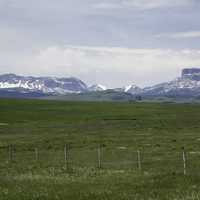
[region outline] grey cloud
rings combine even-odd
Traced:
[[[109,76],[103,76],[104,72],[108,74],[120,67],[113,61],[112,57],[106,56],[106,60],[103,64],[102,59],[91,62],[94,58],[93,54],[77,63],[67,61],[65,56],[60,58],[66,61],[59,65],[57,52],[62,55],[61,51],[55,51],[55,55],[51,55],[60,67],[54,66],[45,58],[42,63],[35,62],[42,51],[49,55],[46,50],[52,47],[65,48],[71,46],[107,47],[116,47],[136,49],[173,49],[174,51],[184,49],[199,49],[200,37],[183,37],[185,33],[189,33],[200,30],[200,11],[200,4],[198,0],[171,0],[109,0],[109,5],[107,0],[101,0],[101,7],[98,0],[61,0],[57,1],[53,0],[42,0],[38,1],[32,0],[0,0],[0,53],[1,57],[0,66],[0,73],[7,72],[15,72],[24,73],[28,71],[37,74],[47,73],[49,68],[49,74],[63,74],[65,67],[73,64],[79,66],[77,71],[72,71],[73,67],[67,67],[67,75],[79,75],[86,80],[94,81],[95,73],[109,85]],[[122,65],[119,73],[115,73],[117,83],[120,79],[120,73],[126,75],[129,80],[134,77],[130,76],[131,72],[134,73],[134,68],[128,70]],[[98,74],[98,68],[87,67],[87,62],[97,65],[99,61],[104,67]],[[166,35],[175,35],[180,37],[166,37]],[[76,54],[73,50],[72,57]],[[175,61],[172,65],[179,64]],[[144,69],[147,63],[142,65]],[[162,60],[161,69],[164,64]],[[194,64],[199,64],[197,60]],[[139,72],[136,76],[140,77]],[[35,67],[33,65],[28,63],[34,63]],[[158,35],[162,37],[154,37]],[[80,66],[84,66],[85,70]],[[26,66],[30,66],[29,70]],[[83,55],[86,52],[82,51]],[[78,71],[83,72],[78,74]]]
[[[92,6],[100,1],[94,0],[84,0],[86,1],[76,0],[72,1],[66,0],[60,0],[59,2],[51,0],[40,0],[42,1],[24,0],[17,1],[11,0],[1,0],[0,9],[0,23],[1,25],[0,32],[5,32],[5,30],[13,30],[15,35],[19,35],[19,41],[18,43],[27,47],[30,46],[41,46],[69,44],[81,45],[123,46],[149,48],[162,46],[166,48],[169,43],[164,38],[159,40],[153,37],[156,34],[161,34],[167,32],[181,32],[200,28],[200,23],[197,19],[200,17],[198,3],[192,0],[189,1],[195,3],[195,7],[187,6],[183,8],[176,6],[177,8],[149,10],[145,11],[133,10],[131,6],[128,6],[120,11],[116,10],[112,11],[96,9]],[[139,4],[144,5],[148,4],[146,0],[128,1],[125,2],[132,4]],[[156,4],[162,5],[162,2],[173,2],[170,0],[160,0],[158,1],[147,1],[150,2],[160,2]],[[171,44],[175,47],[182,47],[182,43],[178,41]],[[123,3],[120,0],[116,1],[108,1],[117,4]],[[181,2],[188,2],[188,0],[176,0],[177,4]],[[12,39],[16,36],[8,35],[8,40]],[[190,48],[193,45],[191,41]],[[23,38],[20,37],[23,34]],[[7,46],[12,46],[8,44]]]

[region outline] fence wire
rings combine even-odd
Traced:
[[[129,148],[121,147],[106,148],[99,145],[95,148],[82,148],[69,148],[66,153],[65,147],[61,148],[53,149],[47,149],[33,148],[25,149],[18,147],[11,145],[7,147],[0,148],[0,168],[8,171],[13,169],[21,171],[26,170],[33,170],[38,168],[43,169],[47,168],[52,169],[57,168],[61,169],[68,168],[99,168],[103,169],[126,170],[136,170],[155,173],[161,172],[182,173],[188,174],[199,173],[200,161],[200,152],[190,151],[167,151],[169,152],[161,151],[163,152],[158,151],[150,152],[142,150],[134,150]],[[183,157],[185,152],[185,158]]]

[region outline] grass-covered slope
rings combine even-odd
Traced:
[[[69,102],[38,100],[11,100],[5,99],[0,101],[0,199],[35,199],[83,199],[87,200],[100,199],[114,199],[118,200],[125,199],[198,199],[200,194],[200,175],[199,171],[200,163],[199,155],[200,143],[200,104],[173,104],[139,103],[109,103]],[[182,146],[186,148],[187,162],[187,175],[183,176]],[[66,165],[64,158],[64,144],[71,144]],[[141,151],[141,170],[138,170],[137,149]],[[99,163],[97,148],[101,145],[101,169],[97,168]],[[10,156],[8,147],[12,143],[12,162]],[[38,151],[38,157],[36,160],[35,147]]]

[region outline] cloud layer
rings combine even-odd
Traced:
[[[122,48],[97,47],[81,46],[66,46],[62,47],[54,46],[41,50],[32,57],[28,57],[20,61],[21,65],[17,67],[10,68],[9,70],[17,73],[29,75],[33,74],[37,75],[66,76],[75,76],[80,78],[90,84],[95,83],[100,83],[108,85],[110,87],[117,87],[134,83],[141,86],[150,85],[164,81],[171,80],[180,74],[182,68],[190,66],[199,66],[200,62],[200,50],[193,50],[187,49],[183,50],[161,49],[144,49]]]
[[[32,75],[73,76],[77,76],[90,84],[95,83],[101,83],[112,87],[135,83],[141,86],[148,85],[169,80],[177,76],[183,67],[200,66],[199,54],[200,32],[200,4],[199,0],[103,0],[61,0],[57,1],[51,0],[42,0],[38,1],[32,0],[0,0],[0,73],[16,73]]]

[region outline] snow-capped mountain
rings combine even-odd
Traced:
[[[50,95],[65,95],[71,93],[85,93],[99,91],[97,92],[102,92],[102,95],[106,95],[106,93],[103,93],[105,90],[109,92],[113,91],[117,93],[123,94],[128,93],[134,98],[140,96],[141,98],[158,97],[169,97],[192,98],[200,98],[200,68],[187,68],[182,70],[182,75],[174,80],[168,82],[162,83],[149,87],[141,88],[133,84],[125,87],[112,89],[108,90],[105,86],[98,84],[89,87],[82,81],[76,78],[67,78],[45,77],[34,77],[30,76],[28,77],[24,76],[20,76],[13,74],[8,74],[0,75],[0,97],[25,97],[34,97]]]
[[[200,95],[200,68],[187,68],[182,70],[182,76],[172,81],[155,85],[156,86],[148,87],[144,88],[141,94],[151,96],[170,96],[168,95],[177,96],[186,96],[184,97],[192,96],[196,96]]]
[[[29,77],[14,75],[16,74],[3,74],[5,75],[0,75],[0,89],[13,89],[23,89],[27,91],[35,92],[50,93],[58,94],[73,93],[78,93],[82,92],[87,91],[87,86],[85,83],[78,79],[74,78],[66,78],[46,77],[35,77],[29,76]]]
[[[116,91],[129,93],[135,96],[139,95],[145,98],[146,97],[159,97],[163,96],[170,97],[191,97],[200,96],[200,68],[187,68],[182,70],[182,75],[174,80],[167,82],[162,83],[149,87],[141,88],[135,85],[131,85],[121,88],[113,89]]]
[[[100,84],[96,84],[94,85],[93,85],[89,87],[88,88],[89,91],[103,91],[107,90],[107,87]]]

